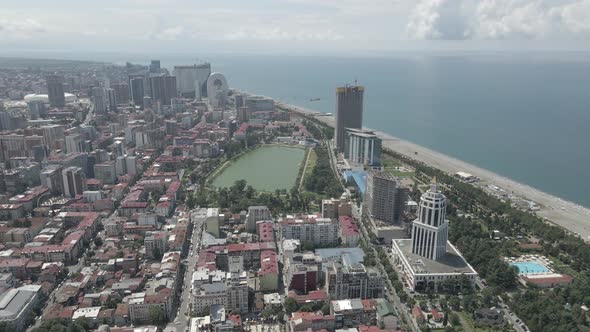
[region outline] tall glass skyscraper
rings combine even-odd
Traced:
[[[360,86],[347,86],[336,88],[336,117],[335,136],[334,138],[336,147],[339,152],[343,152],[344,148],[345,135],[346,128],[361,129],[362,127],[363,101],[364,87]]]

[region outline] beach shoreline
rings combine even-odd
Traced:
[[[479,183],[483,186],[490,184],[501,188],[508,192],[525,199],[531,200],[540,205],[540,209],[535,211],[536,215],[546,219],[550,222],[578,235],[586,241],[590,241],[590,209],[580,205],[563,199],[495,173],[491,171],[468,163],[455,158],[380,131],[374,130],[377,135],[382,139],[382,147],[393,151],[441,170],[452,175],[460,171],[470,173],[480,179]],[[319,112],[294,105],[282,103],[277,103],[282,107],[310,116],[333,127],[334,119],[332,115],[325,115]]]

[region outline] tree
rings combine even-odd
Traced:
[[[456,296],[451,296],[448,301],[448,305],[454,310],[458,310],[460,305],[460,301],[458,297]]]
[[[99,247],[102,246],[103,242],[102,238],[100,237],[96,237],[95,239],[94,237],[94,242],[95,246]]]
[[[16,331],[15,327],[11,324],[8,323],[4,321],[2,322],[0,322],[0,332],[14,332]]]
[[[298,311],[303,312],[311,312],[313,311],[313,307],[312,304],[308,303],[306,303],[300,307]]]
[[[302,247],[303,251],[309,251],[314,250],[314,246],[313,243],[306,241],[304,243],[303,241]]]
[[[151,306],[148,313],[149,317],[150,323],[157,326],[161,326],[165,324],[167,321],[166,315],[163,309],[159,306]]]
[[[287,315],[291,315],[291,313],[297,311],[299,307],[295,299],[289,297],[285,300],[284,305],[284,307],[287,314]]]
[[[454,313],[450,313],[449,318],[450,321],[452,325],[457,326],[461,324],[461,322],[459,317],[456,313],[452,312]]]

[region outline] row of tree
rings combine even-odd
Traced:
[[[545,254],[567,260],[571,269],[575,272],[573,284],[564,287],[548,289],[536,289],[531,286],[523,292],[518,292],[511,298],[507,299],[511,307],[532,331],[585,331],[589,329],[588,317],[580,306],[590,304],[590,245],[576,235],[571,234],[531,213],[518,209],[510,204],[490,195],[481,189],[471,184],[465,183],[439,170],[391,151],[387,150],[386,153],[399,160],[416,168],[417,173],[431,177],[436,176],[439,181],[445,184],[451,204],[449,211],[451,221],[449,239],[457,245],[467,259],[492,288],[492,292],[497,294],[516,285],[517,271],[504,262],[500,257],[518,254],[517,250],[508,242],[501,243],[491,240],[488,233],[479,222],[484,223],[487,229],[497,229],[510,236],[530,234],[540,239]],[[478,221],[457,217],[453,214],[457,209],[478,216]]]

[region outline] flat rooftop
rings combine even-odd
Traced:
[[[352,248],[329,248],[315,249],[315,253],[321,257],[324,262],[325,262],[339,258],[342,258],[342,261],[347,264],[354,265],[352,264],[362,263],[364,258],[364,253],[361,248],[357,247]]]
[[[400,249],[404,257],[408,262],[415,274],[449,274],[453,273],[466,274],[472,273],[475,274],[476,272],[467,262],[461,254],[447,241],[447,253],[437,261],[434,261],[412,253],[411,250],[412,239],[394,239],[393,241]]]

